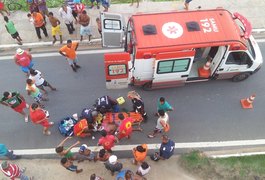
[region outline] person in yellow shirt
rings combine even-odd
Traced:
[[[78,59],[76,53],[77,47],[78,49],[79,43],[77,42],[72,42],[72,40],[67,40],[67,45],[64,45],[59,51],[59,53],[63,56],[65,56],[69,64],[72,68],[75,73],[79,67],[80,68],[79,64],[78,66],[77,63]]]

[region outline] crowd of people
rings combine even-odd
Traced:
[[[142,128],[134,129],[135,119],[124,115],[117,100],[105,95],[97,99],[93,107],[89,107],[82,110],[79,117],[73,117],[81,125],[73,130],[73,135],[81,138],[90,137],[94,138],[93,133],[100,133],[101,136],[98,141],[97,145],[103,147],[97,152],[93,152],[86,144],[82,144],[79,148],[78,153],[72,153],[72,148],[79,145],[81,141],[77,141],[70,146],[64,146],[68,139],[73,137],[67,136],[54,150],[61,158],[60,162],[63,167],[70,171],[80,173],[84,170],[77,167],[74,162],[75,160],[79,163],[87,160],[93,162],[100,161],[104,162],[104,166],[113,177],[116,173],[116,179],[120,180],[139,179],[145,179],[145,175],[149,173],[151,166],[147,163],[148,149],[148,144],[141,144],[132,149],[133,164],[138,165],[136,173],[126,168],[125,169],[112,148],[123,139],[130,139],[134,131],[138,130],[142,132]],[[51,135],[49,129],[55,124],[50,119],[49,111],[44,109],[44,101],[48,101],[47,92],[47,87],[52,91],[58,90],[43,77],[42,72],[34,68],[34,62],[29,51],[18,48],[14,57],[15,62],[26,75],[25,85],[27,94],[33,98],[34,103],[27,103],[25,99],[20,92],[15,91],[13,92],[9,91],[3,92],[3,96],[0,100],[1,105],[9,107],[23,116],[26,123],[30,120],[34,124],[39,125],[43,127],[42,131],[44,135]],[[157,110],[154,114],[158,119],[153,131],[148,134],[148,138],[153,138],[160,134],[162,142],[159,151],[151,154],[150,158],[154,161],[169,159],[174,153],[175,144],[166,134],[170,129],[168,112],[173,111],[173,107],[166,101],[164,97],[160,97],[157,102]],[[50,22],[53,39],[53,45],[57,40],[57,34],[62,45],[63,37],[60,27],[61,22],[58,18],[54,16],[53,12],[49,12],[46,4],[46,0],[27,0],[30,12],[28,15],[29,21],[34,25],[38,39],[42,40],[41,33],[41,29],[45,37],[49,36],[46,28],[47,18]],[[75,30],[75,23],[80,23],[80,29],[81,41],[83,40],[83,36],[87,35],[90,42],[91,38],[90,18],[87,14],[84,4],[77,0],[68,0],[59,10],[59,15],[67,27],[69,34],[73,34]],[[75,72],[82,67],[77,64],[78,60],[76,54],[79,43],[67,39],[67,44],[60,49],[59,53],[66,58],[73,71]],[[142,97],[136,91],[129,91],[127,97],[132,103],[132,112],[139,114],[142,118],[143,122],[146,122],[148,118]],[[15,164],[3,161],[0,168],[4,174],[12,179],[17,178],[27,180],[32,178],[25,175],[25,169],[19,167]],[[4,16],[5,26],[9,34],[22,45],[22,40],[12,21],[6,16]],[[9,149],[4,144],[0,144],[0,156],[5,156],[10,160],[22,158]],[[109,10],[109,1],[91,0],[91,6],[88,8],[94,8],[94,4],[99,10],[101,2],[105,12]],[[109,122],[104,122],[104,115],[107,113],[116,113],[117,121]],[[96,180],[104,179],[95,174],[91,174],[90,180]],[[100,19],[96,18],[98,30],[101,35],[101,26]],[[188,3],[191,1],[186,1],[185,4],[188,10]],[[25,113],[28,108],[29,114]],[[137,8],[139,5],[139,1],[137,1]],[[9,17],[9,11],[6,12]]]
[[[88,36],[89,44],[92,36],[91,23],[92,19],[88,15],[87,11],[85,4],[78,0],[68,0],[58,9],[58,13],[53,12],[49,11],[47,5],[46,0],[26,0],[27,2],[29,14],[28,12],[27,16],[30,24],[34,26],[36,33],[37,37],[41,42],[42,38],[42,34],[47,38],[49,38],[49,34],[47,28],[47,21],[49,21],[51,27],[50,31],[53,38],[52,44],[55,44],[59,37],[60,44],[64,43],[63,42],[63,34],[61,28],[61,20],[65,24],[70,35],[74,33],[76,25],[80,25],[80,41],[83,41],[84,36]],[[22,39],[19,32],[16,28],[14,22],[10,18],[10,13],[5,7],[4,3],[0,1],[0,11],[4,18],[6,31],[10,34],[12,38],[16,40],[19,45],[22,45]],[[110,5],[110,0],[103,0],[101,1],[97,1],[97,9],[100,9],[100,2],[104,8],[104,12],[107,12]],[[99,34],[101,35],[101,22],[99,17],[95,19],[97,25]],[[94,0],[91,0],[89,8],[92,9],[94,6]],[[60,14],[57,18],[55,14]]]
[[[77,167],[73,161],[81,162],[86,160],[95,162],[100,161],[104,162],[105,167],[113,177],[116,173],[116,178],[120,180],[125,179],[144,179],[144,176],[149,172],[151,168],[146,159],[148,151],[148,144],[143,144],[139,145],[132,149],[133,160],[132,163],[139,166],[135,173],[128,169],[124,169],[123,165],[118,159],[113,150],[114,146],[123,139],[130,139],[134,131],[139,129],[133,129],[135,121],[134,116],[125,116],[121,108],[118,100],[106,95],[96,99],[95,104],[82,110],[79,117],[75,115],[72,117],[79,123],[83,122],[79,128],[73,128],[73,135],[77,137],[94,137],[93,132],[102,134],[98,141],[97,145],[102,147],[98,153],[92,152],[86,144],[81,145],[77,154],[71,152],[72,148],[80,144],[80,140],[69,146],[64,146],[68,139],[73,138],[70,136],[66,137],[55,149],[55,152],[62,158],[60,162],[63,167],[70,171],[80,173],[84,170]],[[33,69],[33,63],[31,54],[19,48],[14,58],[16,63],[25,74],[27,78],[26,83],[26,90],[30,96],[32,96],[35,102],[29,105],[23,96],[18,92],[13,92],[5,91],[0,101],[1,104],[11,108],[15,111],[23,115],[26,123],[30,119],[33,124],[37,124],[43,126],[43,135],[51,135],[49,128],[53,126],[54,122],[49,121],[49,111],[43,109],[45,105],[41,102],[49,99],[42,94],[47,94],[45,87],[49,87],[52,92],[58,90],[42,77],[42,74],[39,70]],[[163,134],[168,131],[166,128],[169,123],[169,115],[166,113],[173,110],[170,104],[166,101],[164,97],[160,97],[157,103],[157,111],[153,114],[158,117],[157,124],[153,133],[148,135],[149,138],[153,138],[158,134],[162,135],[162,141],[159,152],[156,152],[150,156],[152,160],[157,161],[160,159],[167,159],[173,156],[175,144],[167,135]],[[132,103],[132,110],[125,113],[135,113],[140,116],[141,121],[146,122],[148,118],[142,97],[135,91],[129,91],[127,97]],[[1,165],[1,169],[6,176],[11,177],[18,177],[26,180],[30,178],[24,174],[25,170],[20,168],[15,164],[4,161]],[[3,144],[0,144],[0,156],[5,156],[10,160],[22,158],[16,155]],[[112,121],[105,122],[104,118],[107,113],[112,113],[117,114],[116,119]],[[103,179],[95,174],[91,174],[91,179]],[[29,116],[24,110],[29,108]],[[18,170],[13,171],[14,167]],[[17,56],[18,53],[23,56]]]

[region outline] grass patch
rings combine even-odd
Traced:
[[[259,155],[242,157],[238,157],[222,158],[214,159],[204,156],[202,152],[198,151],[192,151],[192,152],[184,154],[181,157],[179,162],[182,167],[187,170],[193,174],[198,176],[204,179],[245,179],[255,179],[253,178],[265,179],[265,155]]]

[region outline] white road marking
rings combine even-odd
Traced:
[[[265,41],[265,39],[257,39],[255,40],[259,43],[264,43]]]
[[[180,143],[175,143],[175,148],[178,149],[184,149],[191,148],[189,149],[200,148],[207,148],[228,147],[233,147],[238,146],[242,147],[246,146],[265,145],[265,139],[259,139],[255,140],[247,140],[229,141],[225,141],[205,142],[200,142]],[[50,148],[48,149],[28,149],[14,150],[15,154],[24,155],[42,155],[55,154],[55,150],[54,148]],[[136,144],[132,145],[116,145],[113,149],[113,151],[130,151],[135,147],[138,145]],[[160,144],[148,144],[148,149],[156,150],[160,148]],[[98,151],[103,147],[99,146],[90,146],[89,148],[93,151]],[[73,147],[72,152],[78,152],[79,148],[74,148]]]
[[[119,49],[105,49],[93,50],[81,51],[77,51],[77,53],[78,55],[91,54],[109,53],[117,52],[121,52],[124,50],[121,48],[117,48]],[[58,53],[60,52],[54,52],[50,53],[44,53],[32,54],[33,58],[40,57],[51,57],[62,56],[62,55]],[[1,58],[0,56],[0,61],[9,60],[14,58],[14,56],[2,56]],[[45,60],[47,60],[46,58]]]

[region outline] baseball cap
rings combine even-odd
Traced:
[[[84,150],[88,148],[89,147],[85,144],[82,144],[80,147],[79,151],[84,152]]]
[[[110,164],[115,164],[117,161],[117,156],[116,155],[112,155],[108,158],[110,159],[108,160]]]
[[[4,169],[8,168],[8,164],[7,161],[3,161],[1,165],[2,169]]]
[[[16,51],[17,54],[19,55],[23,54],[24,50],[20,48],[19,47]]]

